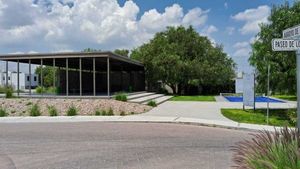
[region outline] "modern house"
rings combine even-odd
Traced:
[[[31,68],[32,64],[46,66],[52,66],[58,69],[53,81],[53,87],[58,87],[59,95],[68,96],[100,96],[109,97],[113,94],[121,91],[130,92],[145,91],[145,77],[144,66],[139,62],[126,57],[115,54],[111,52],[93,52],[89,53],[85,52],[69,52],[67,53],[46,53],[24,54],[16,54],[0,55],[0,60],[6,61],[6,72],[8,72],[8,62],[17,62],[17,72],[19,72],[19,63],[27,63],[29,70],[29,84],[33,85],[34,81],[31,74]],[[9,73],[5,73],[5,84],[8,85],[9,83],[8,79]],[[21,76],[17,76],[17,88],[21,81]],[[43,73],[41,73],[40,81],[40,85],[43,86]],[[31,90],[29,90],[29,94],[31,94]]]
[[[6,72],[0,72],[0,86],[6,86],[6,78],[9,78],[8,79],[8,85],[13,87],[15,90],[18,89],[23,90],[31,88],[36,88],[39,84],[39,79],[37,74],[31,74],[31,75],[23,73],[24,72],[19,72],[19,88],[17,87],[18,85],[18,73],[16,72],[12,72],[8,71],[8,76],[6,77]],[[31,85],[30,82],[30,77],[31,79]]]

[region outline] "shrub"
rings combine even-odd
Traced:
[[[57,94],[57,88],[55,87],[50,87],[48,88],[47,89],[47,93],[52,94]]]
[[[124,111],[121,111],[120,116],[125,116],[126,115]]]
[[[101,114],[102,116],[106,116],[107,114],[108,113],[104,110],[102,110]]]
[[[114,116],[114,113],[112,108],[110,108],[107,113],[108,116]]]
[[[148,102],[147,105],[149,106],[156,107],[157,105],[155,101],[152,100]]]
[[[40,116],[41,115],[40,106],[39,108],[38,104],[34,104],[30,109],[29,112],[31,117],[32,116]]]
[[[39,86],[37,87],[36,88],[36,93],[42,94],[40,93],[45,93],[45,91],[46,91],[44,87]]]
[[[287,114],[289,118],[290,123],[294,126],[296,126],[297,120],[297,115],[296,110],[288,110]]]
[[[115,97],[115,100],[126,102],[127,100],[127,95],[124,93],[117,93]]]
[[[54,107],[56,106],[48,106],[47,109],[48,107],[48,112],[50,116],[58,116],[58,110]]]
[[[32,102],[28,102],[27,101],[26,106],[32,105]]]
[[[4,86],[0,86],[0,93],[6,93],[6,87]]]
[[[8,115],[6,111],[7,110],[1,107],[0,110],[0,117],[4,117]]]
[[[266,131],[262,131],[257,134],[252,134],[253,138],[251,140],[247,140],[240,142],[235,146],[233,147],[234,155],[233,159],[236,165],[236,168],[255,168],[274,169],[272,168],[281,169],[287,169],[285,168],[294,169],[300,169],[300,155],[299,151],[300,145],[300,135],[298,129],[289,129],[286,127],[279,131],[271,132]]]
[[[8,98],[13,98],[13,88],[11,87],[6,87],[5,92],[5,97]]]
[[[67,116],[76,116],[78,112],[77,108],[73,105],[72,106],[71,105],[67,111]]]
[[[98,108],[95,112],[96,117],[97,116],[101,116],[101,112]]]

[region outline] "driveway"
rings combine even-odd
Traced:
[[[157,169],[155,168],[174,169],[200,169],[228,168],[233,164],[231,163],[232,153],[229,148],[236,142],[249,137],[248,132],[242,131],[177,124],[127,123],[82,122],[80,123],[30,123],[0,124],[0,168],[7,169],[77,169],[82,168],[87,169],[112,168],[116,169],[120,168],[125,169]]]
[[[233,122],[222,115],[221,110],[223,108],[236,108],[240,109],[244,108],[242,103],[224,102],[207,102],[187,101],[168,101],[164,103],[146,113],[142,114],[139,115],[142,116],[160,116],[177,117],[192,118],[210,120],[216,120],[220,121]],[[296,103],[270,103],[270,107],[273,108],[296,108]],[[256,106],[258,108],[266,108],[266,103],[257,103]]]

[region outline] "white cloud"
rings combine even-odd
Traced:
[[[185,13],[180,5],[176,4],[165,8],[164,12],[158,12],[155,8],[143,13],[140,19],[137,18],[140,10],[134,1],[126,1],[123,7],[115,0],[73,0],[73,7],[64,4],[57,0],[52,0],[50,5],[48,0],[36,0],[34,5],[31,0],[14,0],[6,1],[0,0],[0,32],[1,36],[0,43],[0,50],[9,48],[12,51],[22,51],[27,52],[32,50],[44,52],[53,51],[80,50],[87,47],[97,48],[107,50],[118,48],[131,48],[140,45],[153,37],[156,32],[164,30],[166,26],[191,25],[198,29],[205,24],[209,10],[203,10],[199,8],[192,9]],[[217,31],[212,27],[206,33]]]
[[[204,25],[207,20],[207,13],[210,11],[208,10],[203,11],[201,8],[195,8],[193,9],[188,11],[188,13],[184,16],[183,21],[182,21],[184,25],[192,25],[196,27],[198,27]]]
[[[259,29],[259,24],[264,23],[268,23],[268,16],[270,15],[271,9],[269,6],[265,5],[264,6],[260,6],[256,8],[250,9],[248,9],[233,16],[232,17],[233,19],[237,21],[241,21],[246,22],[240,30],[241,33],[244,34],[255,33],[259,32],[260,28]]]
[[[202,33],[205,35],[209,36],[210,35],[213,33],[218,31],[218,29],[213,25],[211,25],[203,29]]]
[[[224,8],[227,9],[228,9],[228,3],[226,1],[224,4]]]
[[[242,42],[238,42],[233,45],[233,46],[235,49],[235,51],[233,55],[235,57],[248,57],[251,51],[251,47],[249,42],[248,41],[244,41]]]
[[[233,35],[234,31],[235,33],[235,28],[233,27],[226,27],[226,33],[229,35]]]

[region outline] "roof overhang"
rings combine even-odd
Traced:
[[[0,55],[0,60],[7,61],[27,60],[34,59],[51,59],[55,58],[59,59],[70,58],[94,58],[92,57],[99,58],[111,58],[115,60],[121,61],[140,66],[144,66],[143,65],[142,63],[124,56],[118,55],[112,52],[65,52],[61,53],[41,53],[21,54],[14,54]]]

